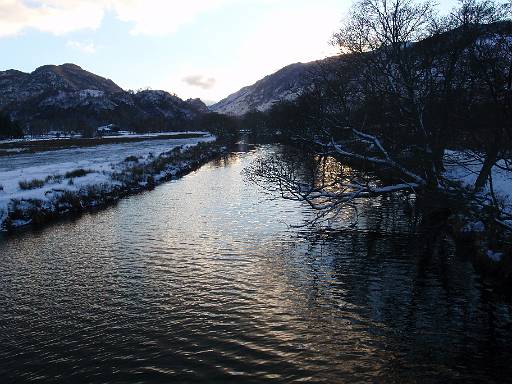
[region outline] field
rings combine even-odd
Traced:
[[[144,134],[139,134],[116,136],[110,136],[94,138],[65,137],[61,138],[47,138],[25,139],[0,141],[0,156],[9,156],[13,154],[28,153],[33,153],[74,148],[78,148],[95,147],[105,145],[131,143],[145,141],[179,139],[191,139],[204,137],[205,132],[168,132],[166,133]]]

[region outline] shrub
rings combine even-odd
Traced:
[[[64,177],[67,179],[83,177],[93,172],[92,170],[80,169],[75,169],[77,170],[70,171],[66,173]]]
[[[138,157],[134,156],[129,156],[123,161],[128,162],[137,162],[139,161]]]
[[[25,222],[26,224],[31,223],[37,225],[46,222],[51,213],[43,205],[43,201],[34,199],[22,200],[15,200],[11,200],[8,215],[6,219],[5,226],[6,230],[12,229],[13,224],[17,221]]]
[[[134,177],[139,177],[144,175],[145,173],[145,169],[142,167],[132,167],[130,171],[132,175],[136,176]]]
[[[23,190],[28,190],[40,188],[44,186],[46,182],[45,180],[37,179],[33,179],[29,181],[27,181],[27,180],[19,182],[19,188]]]
[[[67,211],[80,212],[82,209],[81,200],[79,194],[75,192],[69,191],[64,191],[56,198],[54,203],[58,211]]]

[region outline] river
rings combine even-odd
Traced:
[[[332,237],[316,230],[296,227],[312,214],[306,206],[272,197],[246,180],[242,173],[256,156],[275,149],[269,145],[232,153],[224,159],[208,163],[192,174],[143,194],[126,198],[113,208],[0,239],[0,382],[92,382],[96,383],[147,382],[310,382],[338,383],[361,382],[508,382],[512,376],[512,304],[483,283],[468,261],[446,244],[441,251],[429,251],[420,235],[403,231],[396,208],[370,204],[363,211],[367,222],[384,222],[392,231],[352,230]]]

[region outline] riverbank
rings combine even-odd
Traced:
[[[155,147],[149,146],[143,150],[122,152],[104,161],[85,161],[77,164],[72,162],[51,164],[45,163],[32,167],[3,172],[0,182],[0,230],[9,231],[24,227],[41,225],[63,216],[75,215],[113,204],[123,197],[143,191],[153,189],[155,186],[188,173],[220,154],[223,148],[210,136],[185,142],[179,140],[167,142],[167,150],[162,151],[162,146]],[[121,159],[118,157],[124,152],[126,156]],[[161,152],[152,152],[158,148]],[[32,178],[23,178],[31,174]]]
[[[55,138],[47,139],[43,138],[11,140],[0,141],[0,157],[7,156],[14,154],[34,153],[67,149],[93,147],[104,145],[118,144],[157,140],[168,140],[191,139],[201,138],[209,134],[206,132],[201,132],[172,132],[124,135],[114,136],[107,136],[92,138],[70,137]]]

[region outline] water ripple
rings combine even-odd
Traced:
[[[511,305],[483,288],[468,262],[452,255],[442,261],[426,257],[416,238],[404,236],[386,237],[362,231],[325,239],[305,229],[295,230],[285,224],[300,224],[309,214],[307,208],[292,202],[269,199],[241,176],[241,172],[259,153],[276,149],[265,147],[254,152],[237,154],[221,164],[211,164],[178,181],[122,201],[117,207],[34,232],[0,240],[0,376],[3,382],[223,382],[395,382],[504,381],[511,377]],[[396,206],[379,202],[378,209],[369,205],[365,209],[367,221],[401,223]]]

